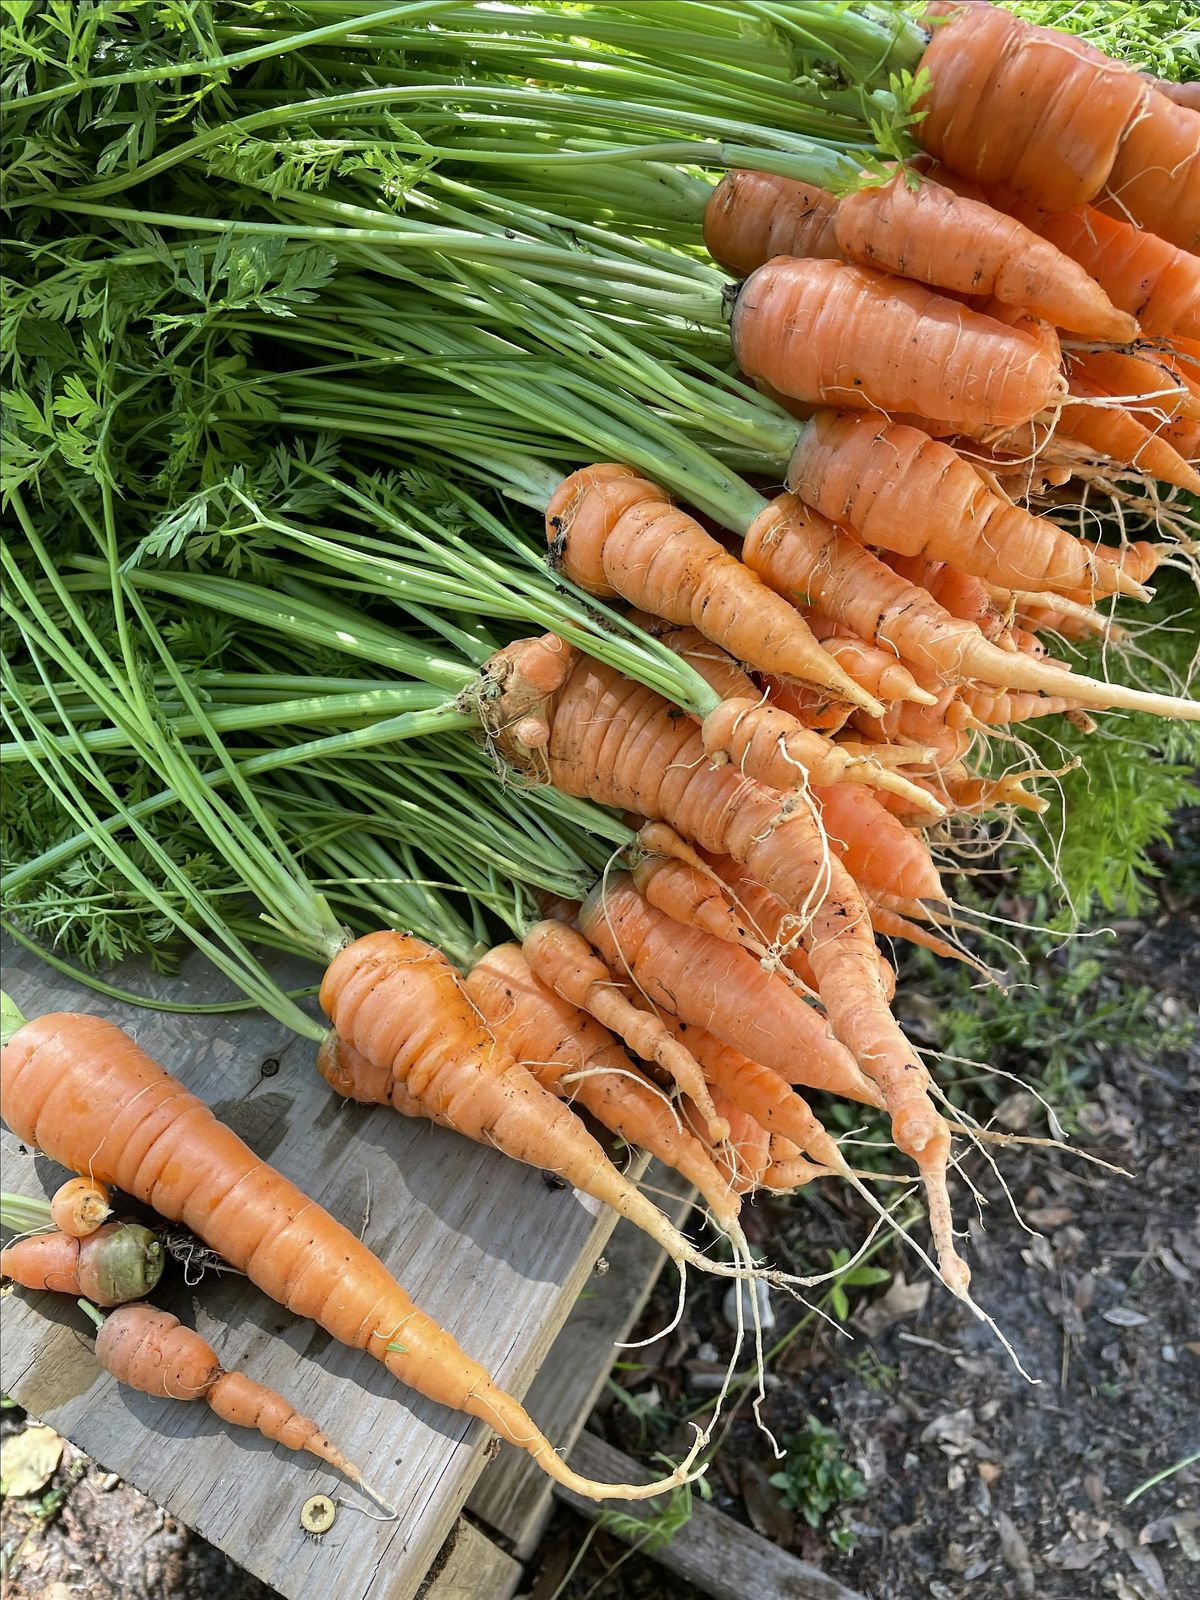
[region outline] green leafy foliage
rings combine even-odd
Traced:
[[[1036,24],[1058,28],[1084,37],[1110,56],[1178,82],[1200,79],[1200,18],[1193,0],[1005,0],[1006,8]]]
[[[809,1526],[817,1529],[831,1512],[865,1495],[868,1487],[861,1474],[846,1458],[843,1443],[837,1433],[810,1413],[801,1433],[788,1440],[784,1465],[768,1479],[771,1485],[779,1489],[785,1505],[800,1515]],[[853,1546],[853,1535],[845,1526],[831,1530],[830,1539],[839,1549],[846,1550]]]

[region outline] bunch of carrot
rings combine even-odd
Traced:
[[[13,680],[8,747],[71,823],[13,877],[24,886],[88,849],[244,988],[317,1046],[317,1068],[338,1093],[437,1122],[568,1181],[651,1233],[681,1268],[754,1276],[738,1216],[743,1194],[832,1178],[868,1192],[807,1097],[816,1091],[880,1110],[922,1182],[942,1279],[970,1301],[948,1190],[954,1123],[891,1010],[896,978],[877,941],[896,938],[965,959],[941,865],[980,816],[1044,809],[1034,770],[998,772],[986,757],[1029,719],[1121,709],[1200,721],[1197,701],[1085,676],[1047,653],[1049,640],[1123,640],[1110,606],[1147,595],[1156,570],[1192,562],[1200,411],[1200,115],[1090,47],[982,5],[937,6],[883,40],[875,11],[826,7],[829,53],[865,93],[881,42],[892,69],[923,67],[912,105],[888,103],[928,152],[898,169],[869,148],[841,91],[814,107],[762,61],[658,108],[605,98],[573,54],[594,26],[628,95],[654,55],[616,5],[587,18],[553,8],[445,7],[436,32],[395,19],[397,51],[466,51],[497,79],[462,87],[462,125],[412,181],[380,163],[281,168],[278,151],[222,150],[210,128],[56,187],[44,173],[20,206],[138,233],[30,273],[27,310],[82,304],[81,281],[108,252],[114,273],[168,261],[180,277],[144,310],[157,339],[204,328],[209,395],[254,352],[256,411],[206,418],[187,439],[229,459],[139,527],[145,495],[185,474],[177,434],[157,476],[140,457],[157,426],[114,382],[94,453],[53,433],[75,398],[20,417],[36,438],[10,489],[20,547],[5,554],[6,608],[28,652]],[[692,1470],[638,1488],[578,1481],[516,1402],[409,1301],[381,1264],[110,1025],[74,1015],[25,1023],[4,1047],[3,1114],[12,1129],[82,1175],[25,1276],[14,1245],[3,1271],[110,1304],[127,1296],[88,1267],[109,1183],[188,1225],[267,1293],[442,1402],[484,1419],[561,1481],[596,1496],[657,1494]],[[305,34],[288,40],[289,73],[257,87],[245,133],[331,116],[350,128],[388,98],[386,70],[358,82],[365,33],[349,18],[341,54],[308,60]],[[733,1246],[733,1266],[706,1257],[615,1166],[575,1108],[690,1177]],[[247,891],[281,939],[323,963],[320,1026],[282,995],[222,906],[179,866],[184,837],[226,889]],[[148,1348],[218,1410],[230,1377],[150,1308],[114,1312],[99,1338],[113,1371],[137,1382]],[[537,61],[547,106],[501,134],[471,123],[472,92],[528,98],[529,56],[509,59],[513,36],[559,38]],[[171,182],[185,204],[200,171],[237,195],[236,218],[125,206],[120,190]],[[1125,515],[1150,511],[1160,537],[1112,544],[1071,531],[1081,495],[1100,491]],[[179,666],[173,642],[203,614],[219,640],[202,682]],[[278,285],[241,299],[228,241],[241,229]],[[255,1397],[259,1424],[352,1472],[325,1439]],[[241,453],[254,428],[286,435],[255,484]],[[417,130],[446,117],[426,74],[415,74],[409,108]],[[49,504],[79,539],[66,571],[37,511]],[[457,877],[473,907],[469,922],[427,883]],[[723,97],[738,138],[713,141],[711,108]],[[539,530],[485,497],[496,491],[542,515]],[[347,656],[385,674],[339,690]],[[103,1083],[102,1117],[71,1085]],[[789,134],[791,118],[817,118],[821,139]],[[647,219],[657,187],[674,198],[669,217]],[[727,8],[708,6],[718,53]],[[124,471],[132,526],[113,504]],[[310,439],[334,431],[347,462]]]

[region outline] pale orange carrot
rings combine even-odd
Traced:
[[[81,1238],[91,1234],[104,1223],[111,1214],[108,1191],[105,1186],[85,1177],[78,1177],[67,1181],[57,1189],[51,1200],[51,1219],[60,1231]]]

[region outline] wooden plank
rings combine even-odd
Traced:
[[[358,1508],[367,1504],[351,1486],[254,1436],[225,1428],[203,1407],[160,1402],[120,1388],[97,1369],[78,1308],[59,1297],[18,1293],[4,1296],[0,1388],[289,1598],[335,1595],[346,1600],[411,1600],[454,1523],[494,1436],[479,1423],[434,1405],[402,1387],[365,1354],[338,1347],[321,1331],[290,1316],[241,1279],[208,1277],[190,1289],[175,1270],[154,1299],[202,1331],[228,1367],[243,1366],[318,1419],[400,1513],[395,1521],[373,1521]],[[6,947],[5,987],[27,1016],[74,1007],[113,1017],[267,1158],[371,1245],[424,1309],[450,1330],[511,1392],[524,1393],[608,1237],[614,1218],[568,1189],[550,1188],[537,1173],[431,1125],[335,1101],[313,1069],[313,1046],[256,1012],[190,1018],[119,1005],[67,982],[24,952]],[[64,1173],[26,1151],[4,1130],[5,1188],[34,1195],[52,1192]],[[134,988],[192,1002],[221,999],[228,987],[197,959],[178,978],[126,980]],[[303,1500],[316,1491],[334,1493],[343,1504],[333,1529],[318,1543],[303,1533],[298,1520]],[[280,970],[284,982],[313,982],[313,967]]]
[[[654,1552],[654,1560],[717,1600],[864,1600],[861,1596],[822,1571],[790,1555],[693,1495],[691,1520],[670,1543]],[[568,1458],[574,1470],[592,1477],[629,1481],[629,1473],[640,1474],[639,1465],[592,1434],[582,1433]],[[592,1521],[600,1515],[604,1506],[556,1486],[553,1493]],[[653,1502],[621,1502],[621,1513],[642,1522],[655,1515]]]
[[[511,1600],[522,1575],[522,1564],[503,1551],[465,1517],[460,1517],[439,1554],[429,1577],[421,1589],[418,1600]]]
[[[627,1221],[619,1222],[605,1249],[606,1271],[602,1278],[594,1274],[577,1301],[528,1393],[529,1405],[559,1444],[569,1451],[599,1398],[617,1351],[616,1344],[627,1338],[665,1261],[665,1252],[647,1235]],[[493,1532],[523,1561],[528,1561],[539,1544],[552,1508],[552,1485],[534,1463],[511,1451],[500,1454],[482,1473],[468,1501],[468,1510]],[[695,1191],[680,1175],[654,1160],[647,1169],[645,1185],[668,1216],[679,1222],[690,1209]]]

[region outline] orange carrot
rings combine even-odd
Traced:
[[[996,726],[1006,726],[1074,709],[1075,703],[1068,693],[1056,696],[1038,693],[998,691],[965,684],[960,691],[958,704],[974,723]]]
[[[1071,356],[1071,376],[1085,379],[1107,394],[1121,399],[1131,407],[1142,401],[1141,409],[1151,413],[1157,421],[1176,416],[1200,418],[1200,399],[1192,393],[1187,370],[1177,365],[1170,352],[1140,346],[1130,351],[1109,350],[1073,352]]]
[[[519,946],[511,943],[492,948],[473,968],[466,981],[467,992],[510,1053],[529,1068],[546,1088],[585,1107],[602,1125],[632,1145],[643,1148],[680,1173],[698,1189],[718,1223],[726,1232],[737,1228],[739,1207],[700,1141],[680,1126],[660,1093],[643,1080],[613,1036],[592,1017],[562,999],[536,977]]]
[[[21,1026],[4,1047],[0,1063],[0,1113],[17,1137],[75,1171],[84,1170],[189,1227],[226,1261],[293,1314],[317,1321],[331,1336],[382,1361],[396,1377],[441,1404],[483,1419],[508,1441],[528,1451],[553,1478],[593,1498],[644,1498],[680,1481],[678,1474],[651,1485],[598,1485],[571,1471],[535,1427],[523,1407],[462,1351],[450,1335],[420,1311],[367,1247],[252,1151],[115,1025],[87,1014],[50,1014]]]
[[[920,946],[945,959],[951,959],[968,964],[980,971],[987,970],[967,953],[941,939],[919,924],[904,917],[893,909],[884,907],[868,899],[869,912],[875,931],[882,937],[902,940]]]
[[[1176,82],[1159,78],[1147,73],[1143,75],[1150,86],[1171,100],[1194,111],[1200,112],[1200,81]]]
[[[947,562],[966,572],[1007,587],[1059,591],[1093,586],[1098,593],[1145,593],[1125,577],[1117,563],[1095,556],[1090,546],[1049,522],[990,492],[975,471],[947,444],[876,415],[822,412],[805,425],[788,467],[788,488],[828,518],[854,529],[865,543],[905,555]]]
[[[522,950],[533,974],[563,999],[593,1017],[624,1040],[637,1055],[660,1066],[691,1099],[705,1120],[708,1138],[715,1144],[727,1137],[729,1129],[715,1111],[700,1068],[659,1019],[638,1010],[625,995],[620,974],[614,976],[578,931],[553,918],[534,925],[522,941]]]
[[[854,708],[843,702],[833,700],[821,692],[793,684],[769,674],[762,674],[762,684],[772,704],[785,711],[801,726],[831,734],[845,725]]]
[[[163,1244],[150,1229],[138,1224],[109,1222],[82,1238],[55,1230],[18,1239],[0,1252],[0,1274],[27,1288],[81,1295],[103,1307],[141,1298],[156,1286],[164,1268]]]
[[[1200,474],[1183,459],[1173,445],[1156,430],[1160,423],[1147,428],[1137,416],[1119,405],[1082,405],[1064,404],[1057,425],[1058,431],[1084,445],[1102,460],[1114,463],[1118,469],[1128,469],[1189,490],[1192,494],[1200,493]],[[1071,394],[1081,399],[1104,400],[1106,392],[1078,375],[1072,374],[1070,381]],[[1076,584],[1064,586],[1069,590],[1085,587]],[[1019,583],[1012,586],[1029,588],[1035,585]],[[1053,590],[1053,584],[1037,585]]]
[[[880,890],[914,900],[944,900],[948,899],[928,850],[922,839],[902,826],[870,791],[845,785],[816,788],[829,843],[837,851],[857,885],[869,892]]]
[[[1041,212],[1001,193],[996,200],[1024,221],[1078,263],[1101,285],[1115,304],[1136,318],[1144,334],[1200,336],[1200,259],[1148,232],[1086,206],[1056,214]]]
[[[570,580],[591,593],[605,598],[620,595],[642,610],[680,625],[691,625],[739,659],[763,670],[826,686],[856,705],[866,705],[871,698],[821,650],[804,621],[660,489],[627,467],[601,465],[574,472],[559,485],[546,510],[546,527],[553,560]]]
[[[720,266],[741,278],[777,256],[817,259],[845,259],[834,230],[838,202],[828,191],[771,173],[744,169],[729,171],[713,191],[707,203],[702,222],[705,247]]]
[[[864,638],[889,645],[906,660],[953,678],[975,679],[996,687],[1059,692],[1060,670],[1051,663],[999,649],[969,623],[954,618],[924,591],[903,580],[825,518],[805,507],[798,497],[788,494],[774,499],[747,532],[743,557],[778,593],[814,599],[823,611],[855,629]],[[1200,720],[1200,702],[1144,693],[1120,685],[1072,676],[1072,693],[1081,706],[1100,709],[1122,707],[1190,720]]]
[[[948,563],[932,561],[925,558],[888,555],[887,565],[912,584],[921,587],[953,616],[974,623],[989,641],[1011,649],[1010,622],[984,581]]]
[[[833,261],[805,261],[780,258],[758,268],[744,283],[734,308],[731,330],[735,358],[745,373],[801,400],[860,409],[913,412],[966,427],[1018,425],[1053,405],[1066,390],[1062,375],[1034,341],[986,316],[913,283]]]
[[[231,1424],[255,1429],[265,1437],[290,1449],[309,1452],[360,1486],[375,1499],[379,1498],[363,1481],[361,1471],[338,1450],[314,1421],[295,1410],[282,1396],[241,1372],[224,1370],[211,1346],[195,1331],[181,1324],[177,1317],[144,1303],[124,1305],[104,1319],[96,1338],[96,1354],[101,1366],[120,1382],[157,1398],[188,1401],[203,1398],[218,1417]]]
[[[88,1178],[76,1177],[61,1185],[51,1199],[51,1218],[58,1230],[81,1239],[94,1232],[111,1214],[107,1189]]]
[[[1035,205],[1052,212],[1065,211],[1114,193],[1134,222],[1186,249],[1195,249],[1199,233],[1200,184],[1195,183],[1195,151],[1200,145],[1200,118],[1168,100],[1129,67],[1113,61],[1085,41],[1049,28],[1031,26],[998,6],[938,4],[930,10],[947,18],[935,26],[921,65],[929,73],[929,88],[917,105],[925,114],[914,130],[922,145],[954,170],[986,185],[1004,184]]]
[[[909,670],[893,654],[868,643],[833,621],[809,610],[809,621],[826,651],[836,659],[879,700],[888,702],[907,701],[919,704],[931,704],[935,697],[917,682]]]
[[[704,1029],[776,1070],[791,1082],[823,1089],[866,1104],[879,1104],[878,1092],[864,1077],[846,1050],[831,1038],[825,1019],[779,979],[766,972],[750,954],[693,926],[680,924],[648,904],[625,874],[616,874],[594,890],[581,906],[580,925],[614,976],[625,977],[648,1002],[666,1015]]]

